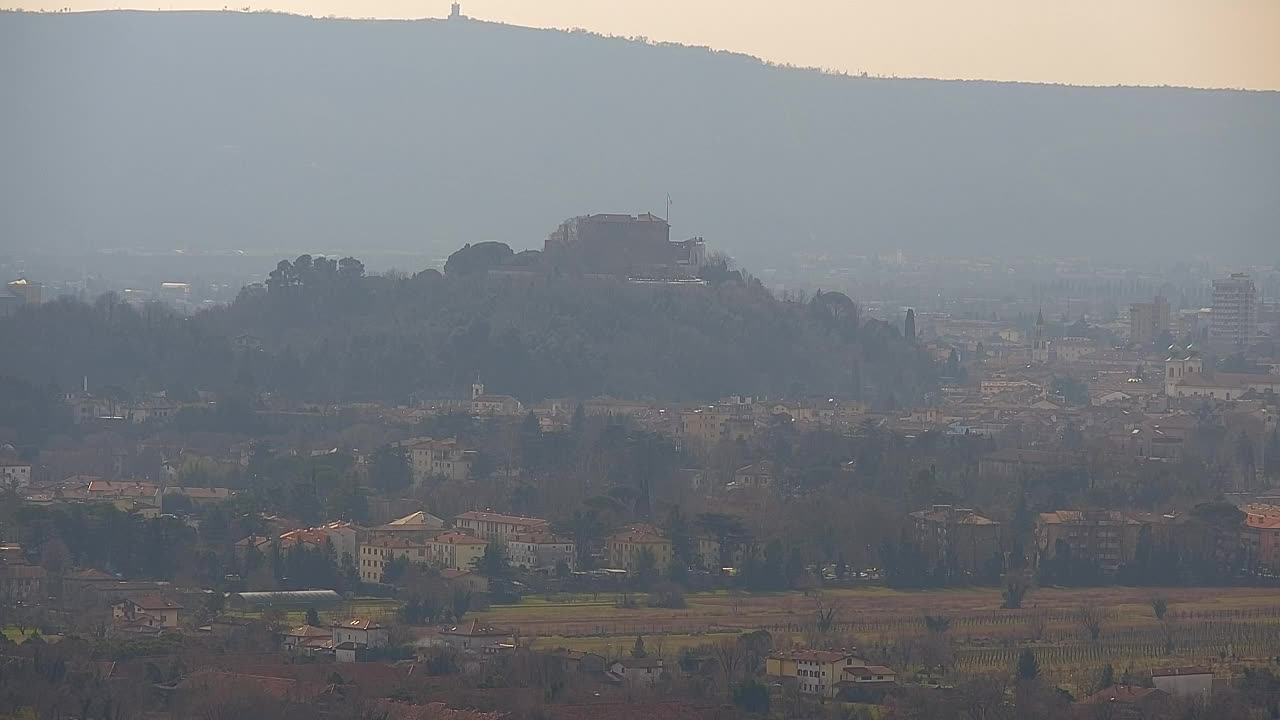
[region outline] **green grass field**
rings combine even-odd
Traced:
[[[333,608],[317,611],[322,622],[334,621],[354,617],[370,618],[383,621],[393,620],[399,607],[399,602],[391,599],[379,598],[357,598],[351,601],[342,603]],[[291,628],[304,624],[306,619],[306,610],[291,610],[285,611],[283,622]],[[262,618],[269,611],[262,609],[260,610],[227,610],[224,614],[231,616],[258,619]]]

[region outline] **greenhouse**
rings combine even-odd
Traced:
[[[342,597],[334,590],[301,590],[299,591],[253,592],[232,593],[229,598],[232,608],[251,610],[269,607],[298,608],[326,608],[336,606],[342,601]]]

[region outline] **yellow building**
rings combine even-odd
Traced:
[[[794,683],[800,693],[815,695],[826,698],[834,698],[838,693],[842,683],[858,681],[868,677],[874,682],[891,683],[896,679],[892,671],[887,668],[871,665],[851,652],[843,650],[793,650],[775,652],[766,657],[766,675],[772,679]]]
[[[755,422],[749,411],[751,406],[743,406],[747,412],[735,407],[729,410],[716,407],[702,408],[681,412],[676,430],[676,438],[681,445],[700,449],[708,449],[721,442],[745,442],[754,438]]]
[[[641,558],[647,551],[653,555],[654,569],[660,574],[665,574],[670,566],[673,551],[671,541],[662,534],[660,530],[649,525],[634,525],[611,535],[607,540],[607,556],[610,567],[634,572],[640,565]]]
[[[550,524],[545,519],[508,515],[484,511],[470,511],[454,517],[454,526],[460,530],[488,541],[509,542],[513,537],[538,532],[546,532]]]
[[[359,554],[357,569],[362,582],[377,583],[383,582],[387,564],[402,557],[410,563],[430,563],[432,559],[427,544],[404,537],[378,537],[369,540],[359,546]]]
[[[488,543],[480,538],[460,532],[450,532],[438,536],[429,542],[429,552],[432,564],[445,569],[462,570],[472,570],[483,556]]]

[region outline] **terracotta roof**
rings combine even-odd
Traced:
[[[235,494],[235,491],[227,488],[178,487],[165,487],[164,493],[182,495],[194,499],[226,499]]]
[[[169,599],[159,595],[153,594],[127,596],[126,600],[132,603],[142,609],[147,610],[182,609],[184,607]]]
[[[426,543],[403,537],[383,537],[381,538],[375,538],[364,544],[364,545],[389,549],[405,549],[426,548]]]
[[[656,527],[646,525],[635,525],[618,531],[608,538],[610,542],[645,543],[653,544],[669,542]]]
[[[415,526],[434,527],[440,527],[444,524],[441,519],[423,511],[419,511],[387,523],[389,527]]]
[[[80,570],[70,573],[64,576],[64,580],[101,581],[116,581],[118,578],[100,570],[92,568]]]
[[[923,510],[910,513],[911,517],[932,522],[947,523],[966,525],[999,525],[999,522],[980,515],[971,509],[959,508],[941,510]]]
[[[1150,688],[1127,685],[1114,685],[1097,692],[1080,701],[1081,705],[1101,705],[1114,703],[1121,704],[1134,704],[1148,701],[1163,696],[1168,696],[1164,692],[1155,688]]]
[[[549,525],[546,519],[508,515],[485,511],[469,511],[456,516],[455,520],[465,520],[483,522],[489,522],[534,527]]]
[[[1133,524],[1139,524],[1137,521],[1118,511],[1093,510],[1089,511],[1071,510],[1062,510],[1039,514],[1040,521],[1049,524],[1060,524],[1065,523],[1080,524],[1104,522],[1108,523]]]
[[[865,665],[861,666],[844,667],[844,673],[860,677],[883,676],[895,676],[896,672],[886,666],[872,665]]]
[[[1252,528],[1261,529],[1280,529],[1280,517],[1275,517],[1262,515],[1248,514],[1245,520],[1245,525]]]
[[[337,627],[349,629],[359,629],[364,630],[381,629],[382,625],[376,621],[366,618],[350,618],[333,624],[332,627]]]
[[[1195,675],[1211,675],[1212,671],[1209,667],[1201,666],[1188,666],[1184,667],[1177,667],[1152,670],[1152,677],[1165,677]]]
[[[158,491],[158,486],[149,483],[119,482],[96,480],[89,483],[87,491],[91,494],[113,495],[131,497],[154,497]]]
[[[325,637],[327,638],[332,636],[331,630],[307,625],[303,625],[286,632],[286,637],[303,638]]]
[[[626,668],[634,668],[638,669],[653,668],[659,668],[663,667],[663,662],[662,658],[656,657],[634,658],[635,657],[624,657],[614,661]]]
[[[486,541],[471,535],[459,532],[451,532],[436,536],[432,542],[440,544],[459,545],[487,545]]]
[[[825,663],[832,663],[852,657],[858,659],[853,651],[833,650],[792,650],[772,653],[769,657],[773,659]],[[863,663],[865,667],[865,661],[858,660]]]
[[[573,542],[570,539],[558,537],[548,531],[542,532],[520,533],[510,537],[507,542],[517,542],[531,544],[567,544]]]
[[[511,630],[499,629],[489,625],[482,624],[477,620],[473,619],[460,625],[454,626],[441,632],[444,634],[473,637],[507,637],[511,635]]]
[[[322,546],[328,541],[328,536],[320,530],[309,529],[307,530],[294,530],[284,533],[280,536],[280,540],[286,544],[291,542],[296,543],[300,542],[313,545]]]
[[[231,693],[239,689],[255,688],[275,698],[296,700],[313,699],[327,691],[328,685],[317,683],[301,682],[295,679],[241,674],[219,670],[204,669],[196,671],[180,683],[178,687],[206,687]]]
[[[680,702],[629,703],[592,703],[573,705],[549,705],[545,708],[552,720],[706,720],[723,716],[718,709],[693,705]]]

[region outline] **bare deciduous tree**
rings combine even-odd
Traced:
[[[1080,606],[1075,613],[1075,617],[1076,621],[1089,637],[1091,641],[1096,641],[1101,637],[1103,624],[1103,614],[1101,610],[1093,605],[1086,604]]]
[[[1047,611],[1036,608],[1031,610],[1027,616],[1027,628],[1029,639],[1036,641],[1043,640],[1049,623],[1049,615]]]

